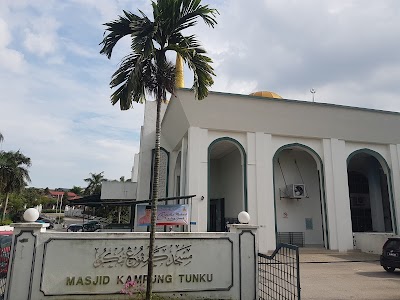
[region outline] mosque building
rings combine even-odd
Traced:
[[[364,240],[374,241],[398,233],[400,214],[400,113],[337,105],[285,99],[273,92],[263,91],[246,95],[212,92],[204,100],[198,101],[191,90],[183,88],[183,63],[177,59],[177,90],[168,103],[162,106],[160,197],[195,195],[191,204],[191,231],[200,232],[225,231],[227,222],[235,222],[239,212],[246,211],[250,214],[251,224],[258,225],[258,244],[261,252],[275,249],[277,242],[291,242],[307,247],[320,247],[342,251],[351,250],[357,242]],[[136,199],[149,199],[151,187],[155,130],[156,102],[146,102],[144,123],[141,129],[140,151],[135,157],[132,179],[137,182]]]

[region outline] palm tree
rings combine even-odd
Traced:
[[[7,152],[1,151],[0,154],[0,191],[6,194],[6,198],[3,211],[2,217],[2,221],[4,220],[7,208],[10,193],[15,192],[20,192],[27,184],[30,180],[29,171],[26,169],[31,166],[31,159],[25,156],[19,151],[11,151]]]
[[[97,174],[95,173],[90,173],[90,177],[83,180],[86,182],[88,182],[88,185],[85,190],[84,193],[86,195],[100,194],[101,190],[101,184],[102,182],[107,180],[106,178],[105,180],[103,173],[105,172],[101,172]]]
[[[219,11],[210,8],[206,5],[201,5],[201,0],[152,0],[153,16],[151,21],[141,10],[139,15],[124,11],[124,15],[113,21],[105,24],[106,28],[104,38],[101,43],[103,47],[100,52],[110,58],[114,47],[120,39],[126,36],[131,36],[131,53],[124,57],[118,69],[112,76],[110,84],[111,88],[118,88],[111,94],[111,102],[114,106],[119,102],[120,110],[127,110],[133,106],[133,102],[142,103],[146,100],[146,93],[154,96],[157,104],[154,175],[151,206],[152,208],[148,265],[148,276],[146,294],[146,300],[150,300],[152,288],[153,264],[153,253],[155,237],[155,229],[159,184],[160,142],[160,115],[161,103],[166,100],[167,92],[174,94],[175,78],[175,66],[167,60],[166,55],[167,51],[174,51],[180,56],[193,72],[194,80],[192,88],[197,99],[201,100],[207,96],[209,87],[213,84],[212,75],[216,74],[211,66],[212,60],[207,56],[194,35],[183,36],[182,31],[196,24],[198,18],[202,19],[206,24],[212,27],[217,23],[215,18]]]

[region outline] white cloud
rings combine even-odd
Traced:
[[[8,47],[11,41],[11,34],[8,27],[6,22],[0,18],[0,66],[9,71],[20,73],[23,71],[24,65],[24,55],[17,51]]]
[[[57,29],[59,28],[60,24],[53,18],[45,16],[42,16],[38,18],[33,18],[30,22],[30,26],[25,29],[25,35],[24,46],[31,52],[39,56],[43,57],[46,55],[53,53],[57,50],[58,42]]]
[[[73,0],[69,1],[47,0],[2,0],[0,4],[0,80],[2,84],[1,111],[7,111],[0,119],[0,130],[5,136],[4,149],[19,149],[32,158],[32,185],[46,187],[84,185],[82,179],[88,177],[89,172],[104,172],[107,178],[129,177],[134,154],[138,149],[138,141],[144,106],[139,104],[132,110],[121,112],[118,106],[112,107],[109,100],[110,94],[109,81],[120,60],[130,49],[129,37],[121,41],[110,60],[99,54],[105,22],[114,20],[125,9],[137,13],[138,7],[150,15],[150,2],[146,0]],[[398,78],[400,74],[400,18],[400,2],[388,0],[370,2],[355,0],[344,1],[338,0],[325,1],[313,0],[296,1],[286,0],[250,1],[237,0],[209,1],[211,7],[218,7],[221,14],[215,29],[210,29],[200,21],[193,30],[212,58],[217,76],[212,90],[246,94],[259,90],[273,90],[285,98],[311,101],[310,87],[316,89],[316,101],[400,111]],[[191,87],[192,74],[186,69],[186,86]]]

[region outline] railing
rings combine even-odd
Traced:
[[[304,247],[304,232],[278,232],[277,235],[277,243],[280,244],[280,243],[285,244],[295,245],[299,247]]]
[[[300,280],[299,257],[299,251],[297,246],[286,244],[279,244],[276,250],[270,256],[258,253],[258,300],[276,300],[284,300],[288,299],[293,300],[300,300]]]
[[[10,246],[0,247],[0,299],[4,299],[4,296],[6,285],[8,270],[10,254]]]

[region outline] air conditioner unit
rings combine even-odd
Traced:
[[[291,184],[286,186],[286,196],[289,198],[305,198],[306,196],[305,189],[305,185],[303,184]]]

